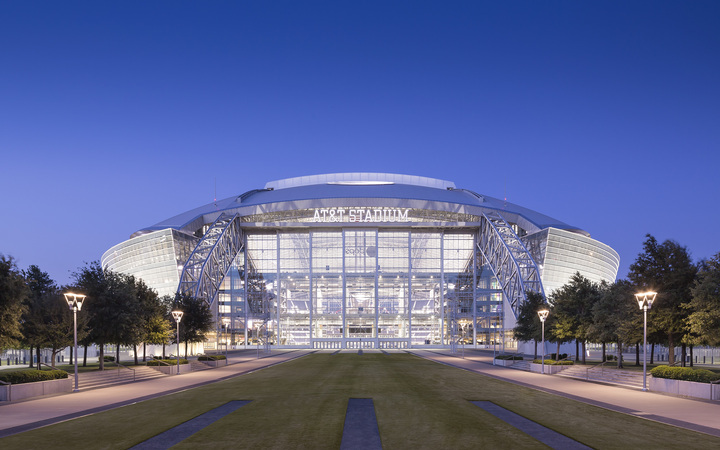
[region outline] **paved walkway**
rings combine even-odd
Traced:
[[[105,388],[89,390],[4,404],[0,404],[0,437],[6,436],[78,417],[103,411],[195,387],[230,378],[306,355],[314,350],[275,350],[269,355],[263,355],[258,359],[255,349],[228,354],[229,365],[214,369],[164,377],[133,383],[111,386]]]
[[[659,393],[645,392],[634,388],[609,385],[550,375],[545,375],[492,365],[493,353],[474,350],[465,350],[463,358],[460,354],[452,355],[448,350],[417,350],[413,349],[408,352],[427,359],[490,376],[496,378],[616,411],[720,437],[720,403],[679,397]]]

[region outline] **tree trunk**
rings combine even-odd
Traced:
[[[622,342],[619,341],[617,344],[617,366],[618,370],[623,368],[622,359]]]
[[[37,367],[38,370],[42,370],[41,367],[41,347],[38,345],[36,348],[37,358],[38,362]]]
[[[654,362],[654,351],[655,343],[651,344],[651,348],[650,359],[649,363],[652,365]]]
[[[51,365],[52,369],[56,369],[56,365],[55,364],[57,353],[59,353],[60,349],[52,348]]]
[[[581,347],[582,351],[582,363],[585,364],[586,364],[586,343],[583,339]]]
[[[185,344],[185,359],[187,359],[188,351],[188,342],[186,339]]]
[[[640,347],[638,342],[636,345],[636,366],[639,366],[640,364]]]
[[[559,359],[560,353],[560,341],[558,341],[556,347],[557,348],[556,353],[556,361],[560,360]]]
[[[143,342],[143,362],[146,362],[146,344],[147,343]]]
[[[118,343],[116,346],[116,364],[119,364],[120,362],[120,346]]]
[[[538,345],[537,340],[534,340],[534,358],[532,359],[536,360],[537,359],[538,351]]]
[[[579,345],[579,341],[577,338],[575,341],[576,352],[575,359],[576,362],[579,361],[580,355]]]
[[[682,343],[681,346],[681,351],[682,361],[681,365],[682,367],[686,367],[687,353],[687,345],[684,343]]]
[[[672,366],[673,365],[675,364],[674,341],[673,335],[672,333],[668,333],[668,365]]]
[[[102,343],[98,343],[99,351],[99,358],[98,356],[99,362],[99,370],[104,370],[104,344]]]
[[[166,353],[165,351],[166,345],[164,342],[162,345],[162,359],[166,359]]]
[[[607,358],[606,357],[606,344],[604,341],[602,344],[602,362],[605,362]]]
[[[73,355],[74,357],[74,346],[70,346],[70,363],[73,364],[74,364]]]
[[[689,346],[690,360],[690,367],[694,367],[693,354],[693,345],[691,345]]]
[[[134,360],[134,364],[137,365],[138,365],[138,358],[137,345],[133,344]]]
[[[84,345],[83,365],[83,367],[86,367],[87,365],[87,355],[88,345]]]
[[[30,346],[29,355],[29,368],[34,368],[33,353],[34,349],[32,345]]]

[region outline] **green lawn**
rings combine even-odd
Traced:
[[[617,413],[425,360],[408,354],[344,353],[340,354],[315,354],[230,380],[1,439],[0,449],[54,448],[92,449],[129,447],[231,400],[248,400],[252,402],[194,435],[175,448],[214,448],[338,449],[340,445],[347,401],[351,397],[373,397],[384,449],[511,448],[546,448],[537,441],[471,404],[468,400],[488,400],[595,448],[668,448],[677,444],[687,448],[719,448],[720,439]]]

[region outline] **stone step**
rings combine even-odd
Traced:
[[[93,389],[113,385],[141,381],[161,377],[166,375],[145,366],[137,366],[132,369],[121,368],[107,369],[101,372],[97,371],[80,373],[78,377],[79,384],[79,388],[84,389]]]

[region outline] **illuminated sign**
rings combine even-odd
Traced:
[[[313,222],[347,222],[370,223],[393,222],[409,222],[408,215],[409,209],[384,209],[362,208],[353,209],[351,208],[329,208],[327,209],[315,209]]]

